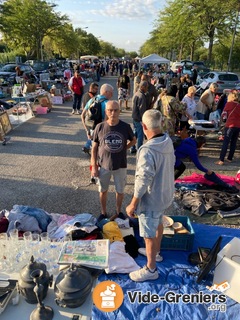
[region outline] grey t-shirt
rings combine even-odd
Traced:
[[[101,123],[97,125],[94,131],[93,141],[99,144],[98,151],[98,162],[100,166],[107,170],[116,170],[122,168],[127,168],[127,141],[133,141],[134,135],[130,125],[120,120],[118,124],[114,126],[110,126],[106,121]]]

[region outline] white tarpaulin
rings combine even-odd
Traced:
[[[155,54],[151,54],[151,55],[145,57],[141,59],[140,59],[139,63],[142,64],[150,63],[155,64],[170,64],[170,60],[167,59],[159,56],[160,55]]]

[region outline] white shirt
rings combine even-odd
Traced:
[[[187,109],[186,111],[190,116],[193,119],[197,118],[195,117],[196,113],[196,103],[193,96],[193,98],[192,98],[187,95],[186,94],[182,100],[182,103],[185,103],[187,105]],[[182,116],[181,120],[186,122],[187,118],[188,117]]]

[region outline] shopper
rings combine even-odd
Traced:
[[[240,130],[240,93],[236,91],[232,93],[231,92],[230,99],[233,99],[233,100],[227,102],[223,110],[222,115],[225,113],[227,115],[227,119],[225,124],[224,133],[224,138],[220,154],[220,158],[219,159],[216,163],[218,165],[224,165],[224,161],[228,148],[229,143],[230,147],[227,159],[225,160],[231,164],[236,148]],[[232,98],[232,96],[235,96],[235,98]]]
[[[84,90],[85,82],[83,78],[81,77],[80,72],[76,69],[74,73],[74,76],[70,78],[68,85],[73,95],[73,106],[72,113],[73,115],[76,111],[77,114],[81,114],[80,113],[81,102]]]
[[[92,176],[94,177],[98,177],[100,197],[101,211],[100,219],[107,217],[107,196],[111,177],[113,176],[116,193],[116,214],[122,216],[123,216],[121,209],[124,196],[124,190],[126,182],[127,172],[127,150],[136,143],[136,139],[129,124],[126,123],[119,119],[120,111],[120,107],[118,101],[108,101],[106,105],[106,121],[103,122],[97,125],[94,131],[91,156]]]
[[[162,217],[166,208],[170,205],[173,199],[174,191],[174,163],[175,161],[173,143],[167,133],[163,134],[161,126],[162,119],[161,114],[158,110],[151,109],[145,112],[142,119],[142,124],[144,133],[148,140],[145,144],[141,146],[137,153],[137,161],[135,177],[134,195],[130,203],[126,209],[128,216],[132,218],[137,214],[139,223],[140,236],[144,237],[146,248],[140,248],[139,252],[147,256],[147,265],[140,269],[129,274],[130,278],[134,281],[144,281],[157,279],[159,275],[156,266],[156,261],[159,262],[163,260],[160,254],[160,249],[163,230]]]

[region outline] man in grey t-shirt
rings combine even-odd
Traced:
[[[116,193],[116,211],[117,217],[121,212],[121,208],[124,195],[124,188],[126,183],[127,169],[127,150],[136,143],[136,139],[130,126],[130,125],[124,122],[119,119],[120,109],[118,101],[108,101],[105,109],[107,120],[97,125],[94,131],[92,151],[91,155],[92,177],[99,177],[99,186],[101,210],[101,218],[105,218],[107,214],[106,211],[107,197],[111,176],[113,176]]]

